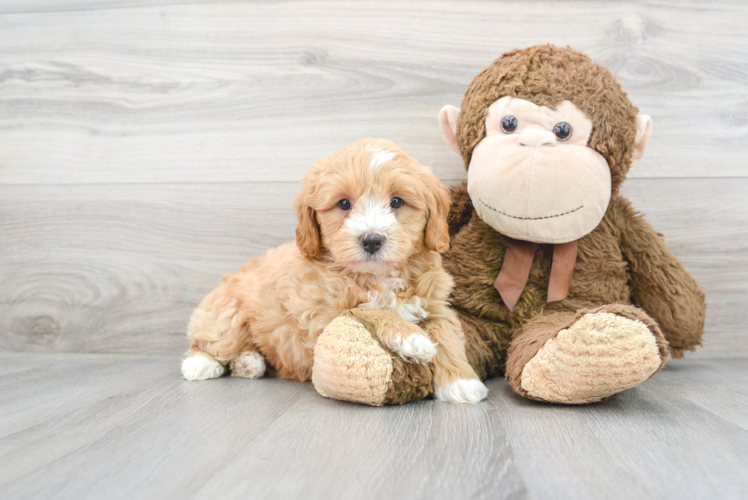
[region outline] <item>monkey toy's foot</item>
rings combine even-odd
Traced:
[[[315,345],[312,381],[317,391],[325,397],[377,406],[388,404],[400,404],[425,397],[432,393],[432,372],[428,364],[411,363],[393,354],[383,346],[372,329],[377,328],[347,313],[335,319],[327,326]]]
[[[515,391],[529,398],[553,403],[580,404],[596,402],[613,396],[629,389],[648,379],[661,369],[670,356],[668,345],[656,323],[640,309],[627,305],[613,304],[591,311],[583,310],[574,315],[560,314],[537,318],[516,334],[509,351],[506,375]]]

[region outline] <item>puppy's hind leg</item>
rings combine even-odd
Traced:
[[[230,367],[231,375],[233,376],[252,379],[261,377],[265,374],[266,364],[263,356],[258,351],[246,351],[230,361]]]
[[[217,378],[223,375],[225,370],[224,366],[207,353],[198,351],[192,351],[187,358],[183,360],[181,368],[184,378],[190,381],[206,380],[210,379]]]
[[[251,343],[248,323],[242,312],[240,303],[225,283],[221,283],[215,290],[205,297],[192,314],[188,330],[188,337],[190,341],[190,353],[182,364],[182,373],[187,380],[205,380],[219,377],[225,373],[225,365],[246,351],[251,350],[246,346]],[[257,372],[257,363],[255,363],[253,372]]]

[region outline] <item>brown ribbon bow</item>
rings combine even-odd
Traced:
[[[526,285],[538,244],[519,240],[511,240],[508,244],[502,267],[493,285],[498,291],[507,306],[512,312]],[[554,245],[553,258],[547,296],[547,303],[563,300],[568,295],[578,252],[578,240],[567,243]]]

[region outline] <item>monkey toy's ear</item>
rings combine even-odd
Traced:
[[[455,152],[460,153],[456,134],[460,111],[460,108],[450,105],[446,105],[439,111],[439,126],[444,140]]]
[[[643,156],[647,146],[652,130],[652,121],[650,117],[646,115],[637,115],[636,120],[636,133],[635,146],[632,158],[632,164],[637,163]]]

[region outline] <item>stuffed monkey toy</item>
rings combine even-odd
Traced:
[[[482,379],[504,374],[515,392],[532,400],[579,405],[604,400],[628,390],[656,374],[671,356],[679,357],[701,344],[706,309],[704,293],[656,232],[618,191],[629,169],[644,153],[652,129],[650,117],[640,115],[609,70],[577,51],[548,45],[509,51],[478,74],[466,90],[461,109],[445,105],[438,118],[446,142],[462,156],[468,176],[467,182],[452,188],[449,218],[451,248],[442,258],[456,285],[449,299],[462,324],[468,360]],[[317,341],[312,381],[323,396],[375,405],[401,403],[429,395],[433,392],[430,366],[410,363],[387,351],[377,339],[376,326],[357,319],[355,311],[333,321]]]

